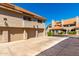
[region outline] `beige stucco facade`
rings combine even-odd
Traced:
[[[61,19],[61,21],[56,21],[52,20],[51,27],[49,28],[48,26],[48,31],[54,32],[52,33],[55,35],[62,35],[60,34],[65,35],[79,35],[79,16],[74,17],[69,19]]]
[[[20,40],[26,39],[24,40],[31,38],[31,37],[35,37],[44,36],[44,31],[45,25],[43,21],[44,20],[39,20],[42,22],[38,22],[39,17],[38,19],[36,18],[31,17],[30,15],[25,17],[28,18],[24,20],[23,17],[24,16],[26,15],[18,13],[20,11],[16,12],[13,12],[9,10],[5,9],[7,7],[4,8],[0,8],[0,42],[8,42]],[[32,20],[27,20],[30,18]],[[2,7],[1,5],[0,7]],[[34,22],[33,20],[34,18]]]

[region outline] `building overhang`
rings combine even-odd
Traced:
[[[31,12],[24,9],[13,4],[5,3],[0,3],[0,8],[3,8],[9,10],[13,12],[17,12],[23,14],[25,14],[27,16],[28,15],[32,17],[32,18],[36,18],[38,20],[44,20],[45,21],[47,19],[41,16]]]
[[[62,28],[53,28],[50,30],[62,30]]]

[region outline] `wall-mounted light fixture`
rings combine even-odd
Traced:
[[[6,23],[7,19],[8,18],[4,18],[5,23],[4,21],[5,26],[9,26],[8,25],[7,21]]]
[[[4,18],[4,21],[7,21],[7,18]]]

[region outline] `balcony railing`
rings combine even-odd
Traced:
[[[40,23],[32,21],[26,21],[25,19],[24,23],[24,27],[33,28],[37,25],[38,25],[38,28],[44,28],[44,24],[42,23]]]
[[[76,26],[73,26],[69,27],[61,27],[64,29],[74,29],[75,27]]]

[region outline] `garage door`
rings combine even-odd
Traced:
[[[45,30],[39,29],[38,32],[38,36],[43,36],[43,31]]]
[[[23,29],[10,29],[9,32],[9,41],[13,41],[22,40],[23,38]]]
[[[36,32],[35,31],[37,30],[33,29],[26,29],[27,35],[27,39],[31,38],[36,36]]]

